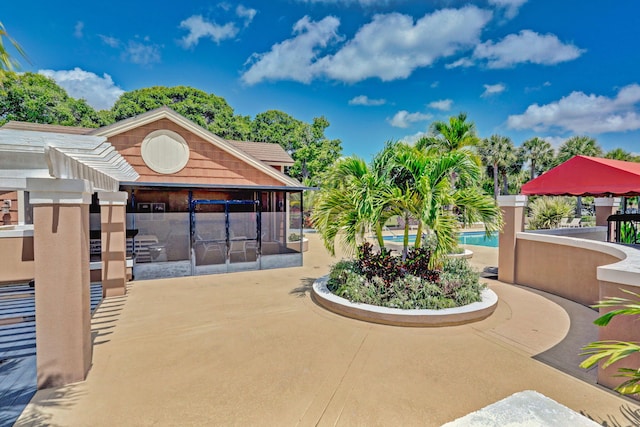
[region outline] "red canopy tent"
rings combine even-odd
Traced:
[[[635,196],[640,195],[640,163],[629,162],[584,156],[576,156],[543,174],[522,186],[521,195],[559,195],[582,196]]]

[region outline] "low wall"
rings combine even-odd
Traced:
[[[0,283],[6,283],[28,281],[34,278],[35,267],[34,262],[33,226],[17,226],[4,226],[0,227],[0,263],[3,267],[0,270]]]
[[[603,242],[545,234],[520,232],[516,234],[515,263],[515,283],[531,287],[555,294],[585,305],[592,305],[598,301],[608,297],[633,298],[622,290],[640,293],[640,250],[626,246]],[[611,340],[640,342],[640,330],[637,326],[637,316],[617,316],[608,326],[599,328],[599,340]],[[613,389],[625,379],[616,377],[618,369],[622,367],[636,368],[640,367],[640,355],[635,354],[604,369],[599,365],[598,376],[598,383]],[[613,308],[602,308],[598,310],[602,316]]]
[[[515,260],[515,283],[531,287],[563,297],[587,306],[593,305],[600,299],[599,284],[597,277],[597,267],[619,261],[621,258],[611,253],[613,249],[605,246],[601,247],[598,243],[581,239],[529,233],[518,233]]]

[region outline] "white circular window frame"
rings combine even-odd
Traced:
[[[142,143],[141,150],[141,156],[146,165],[152,170],[160,174],[170,174],[175,173],[183,169],[189,161],[189,148],[187,143],[182,136],[175,132],[168,130],[156,130],[147,135]]]

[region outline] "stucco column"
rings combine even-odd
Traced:
[[[102,270],[102,289],[104,298],[124,295],[126,291],[126,213],[127,192],[99,192],[98,194],[101,216],[101,248]]]
[[[621,202],[621,198],[607,197],[600,198],[594,198],[595,206],[596,226],[608,226],[607,219],[611,215],[616,213],[620,207]],[[612,241],[613,237],[614,229],[611,230],[612,235],[607,236],[607,241]]]
[[[499,234],[499,259],[498,280],[507,283],[515,283],[515,273],[516,269],[515,262],[516,240],[516,233],[524,231],[524,214],[527,201],[527,197],[523,195],[506,195],[504,196],[498,196],[497,200],[502,212],[504,223],[503,227]]]
[[[37,366],[37,389],[53,387],[84,380],[90,367],[92,354],[90,314],[89,227],[89,209],[92,191],[91,184],[86,180],[44,179],[27,179],[27,187],[30,192],[30,202],[33,206],[34,232],[35,286]]]

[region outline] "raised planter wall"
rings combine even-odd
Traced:
[[[312,298],[320,305],[332,312],[348,317],[369,322],[397,326],[422,327],[437,327],[459,325],[483,320],[492,314],[497,307],[498,297],[492,290],[486,288],[482,293],[482,301],[460,307],[436,310],[420,309],[406,310],[382,307],[358,303],[353,303],[330,292],[326,287],[327,276],[317,279],[312,288]]]

